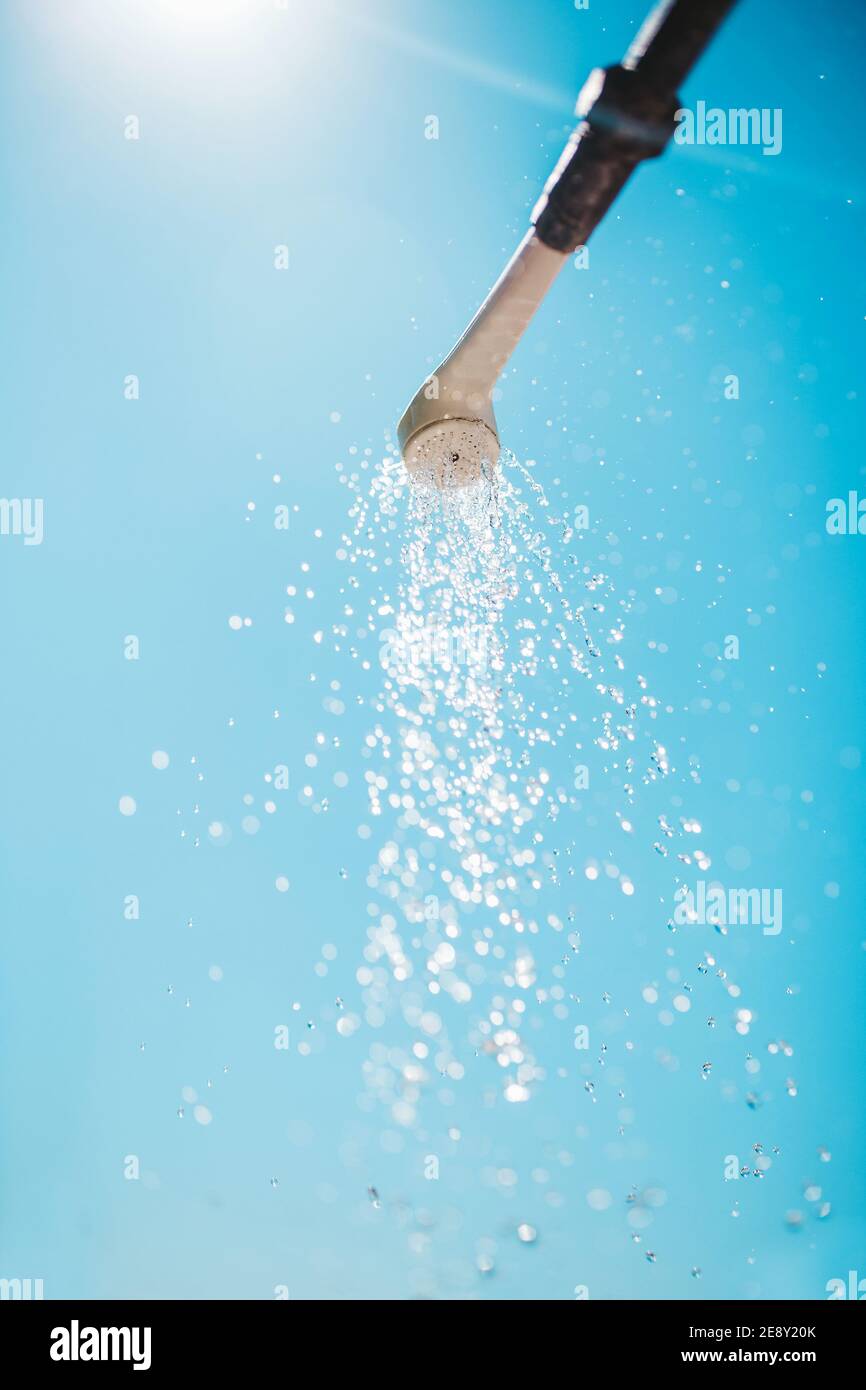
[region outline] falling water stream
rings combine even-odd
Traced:
[[[540,1016],[574,1033],[576,1087],[590,1106],[605,1098],[600,1083],[610,1063],[619,1077],[609,1114],[610,1135],[622,1134],[621,1107],[637,1103],[628,1082],[628,1055],[647,1025],[633,1011],[656,1003],[665,1024],[694,1009],[704,1009],[707,1042],[682,1067],[695,1083],[712,1081],[713,1056],[742,1052],[754,1017],[713,945],[729,928],[683,942],[674,907],[691,875],[711,869],[701,824],[688,806],[701,772],[675,729],[675,709],[654,692],[628,651],[632,600],[586,558],[593,544],[568,515],[558,515],[528,469],[506,454],[500,470],[469,488],[440,492],[413,484],[395,457],[368,487],[356,479],[345,554],[355,590],[367,600],[366,629],[377,639],[381,681],[367,738],[367,794],[377,853],[368,875],[370,925],[358,976],[369,1021],[386,1027],[392,1046],[372,1043],[364,1065],[366,1088],[396,1125],[413,1130],[446,1086],[459,1086],[471,1068],[486,1068],[502,1103],[528,1104],[550,1074]],[[624,997],[615,974],[596,1002],[619,1012],[618,1025],[602,1036],[582,1024],[582,963],[601,943],[606,961],[615,960],[610,933],[618,933],[625,952],[636,921],[658,941],[659,977],[636,998]],[[754,1170],[760,1178],[773,1161],[758,1143]],[[681,1062],[662,1047],[656,1060],[674,1070]]]

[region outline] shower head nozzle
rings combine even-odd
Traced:
[[[491,398],[500,372],[567,256],[546,246],[530,230],[455,348],[420,388],[398,424],[398,440],[407,469],[415,476],[441,488],[467,485],[495,467],[501,452]]]
[[[673,133],[680,101],[674,87],[687,75],[736,0],[660,0],[621,64],[592,73],[578,101],[579,123],[569,140],[532,214],[532,227],[454,349],[418,391],[398,424],[398,441],[409,472],[440,487],[465,486],[495,467],[499,457],[498,435],[491,402],[496,380],[535,312],[569,255],[586,242],[640,162],[658,156]]]
[[[416,481],[428,483],[440,489],[467,486],[494,468],[499,458],[499,440],[489,390],[466,381],[466,358],[455,349],[450,358],[422,385],[398,424],[398,440],[406,467]]]
[[[402,447],[405,464],[415,480],[428,483],[440,489],[467,486],[490,471],[499,459],[499,443],[495,430],[480,419],[467,419],[455,417],[429,424],[416,431]]]

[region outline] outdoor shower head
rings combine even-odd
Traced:
[[[455,348],[420,388],[398,424],[398,438],[406,466],[415,477],[441,487],[467,485],[498,463],[499,441],[491,396],[500,372],[567,256],[545,245],[534,230],[529,232]]]
[[[405,465],[414,478],[442,488],[468,485],[496,467],[500,450],[492,398],[497,379],[532,316],[572,251],[584,245],[640,161],[660,154],[673,133],[680,102],[675,92],[736,0],[664,0],[644,23],[621,65],[593,71],[580,94],[576,112],[580,118],[532,214],[533,225],[456,346],[418,390],[397,425],[398,440]]]

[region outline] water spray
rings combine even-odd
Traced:
[[[676,93],[736,0],[665,0],[647,18],[620,65],[594,70],[582,89],[575,109],[579,120],[533,211],[530,229],[455,347],[421,386],[398,423],[398,440],[406,467],[414,477],[441,488],[465,486],[495,468],[501,451],[491,395],[503,368],[543,298],[572,252],[585,244],[639,163],[660,155],[674,132],[680,101]]]

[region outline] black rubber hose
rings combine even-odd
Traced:
[[[737,0],[666,0],[650,14],[630,47],[623,64],[627,68],[638,69],[643,77],[658,88],[674,94],[698,60],[716,31]]]
[[[698,59],[736,0],[666,0],[648,16],[621,65],[593,71],[578,100],[578,113],[583,117],[567,144],[531,216],[537,236],[550,248],[566,253],[585,243],[641,160],[659,155],[672,136],[680,103],[676,90]]]

